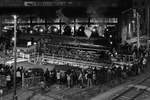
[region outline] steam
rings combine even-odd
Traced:
[[[94,20],[94,21],[98,21],[95,19],[99,17],[97,10],[98,10],[98,6],[89,6],[87,10],[87,12],[88,16]]]
[[[96,5],[92,5],[87,8],[87,12],[88,16],[93,20],[91,21],[95,23],[99,22],[99,18],[101,18],[105,16],[100,12],[99,11],[99,6],[96,6],[99,4],[94,4]],[[104,32],[105,28],[105,25],[94,25],[91,27],[90,31],[92,28],[92,27],[97,26],[97,28],[99,36],[102,36]],[[105,9],[104,9],[102,10],[107,10]],[[88,35],[89,37],[89,34]],[[90,35],[91,35],[91,34],[90,33]]]
[[[61,8],[56,11],[57,17],[67,24],[68,26],[70,22],[70,19],[64,15],[62,11],[64,9]]]

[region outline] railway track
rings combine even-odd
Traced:
[[[139,82],[135,83],[137,84],[129,85],[125,90],[121,91],[117,94],[111,97],[112,98],[108,100],[143,100],[149,97],[150,97],[150,74],[149,74],[145,77],[147,78],[145,78]]]

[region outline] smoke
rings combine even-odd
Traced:
[[[64,15],[62,11],[64,9],[60,8],[62,9],[59,9],[56,11],[57,17],[67,24],[67,26],[70,22],[70,19]]]
[[[87,13],[90,18],[98,18],[99,16],[97,10],[98,10],[98,6],[89,6],[87,9]]]
[[[102,13],[102,11],[101,13],[99,9],[101,8],[95,4],[96,5],[92,5],[87,8],[87,13],[89,17],[90,17],[92,22],[96,23],[100,21],[102,17],[103,19],[104,15]],[[96,25],[92,25],[90,29],[91,31],[93,27],[96,26],[97,28],[97,29],[99,36],[102,36],[104,32],[103,30],[105,29],[104,26],[105,25],[101,25],[95,24]],[[88,36],[92,35],[90,34],[92,33],[88,34]],[[87,34],[87,33],[86,32],[86,34]]]

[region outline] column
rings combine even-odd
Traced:
[[[149,29],[149,20],[150,22],[149,17],[150,17],[149,12],[149,6],[147,6],[146,11],[146,16],[147,28],[147,39],[148,37],[147,42],[147,48],[149,48],[149,44],[148,41],[150,36]]]
[[[60,18],[59,22],[60,30],[60,35],[62,35],[62,20]]]
[[[0,38],[2,34],[2,16],[0,16]]]
[[[137,46],[139,49],[140,45],[140,16],[138,12],[137,13]]]
[[[130,40],[132,36],[131,27],[131,23],[129,21],[128,26],[128,36]]]

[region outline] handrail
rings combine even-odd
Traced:
[[[40,82],[42,78],[41,76],[35,76],[37,77],[32,76],[34,77],[24,78],[23,78],[22,82],[22,86],[23,88],[27,88],[38,85]]]

